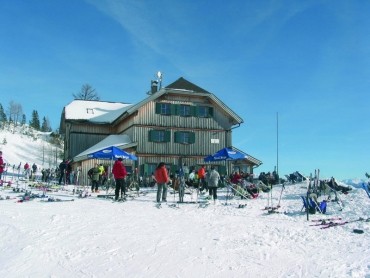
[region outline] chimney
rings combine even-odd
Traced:
[[[153,94],[157,92],[158,90],[158,81],[154,80],[152,80],[151,83],[151,94]]]

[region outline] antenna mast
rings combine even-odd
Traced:
[[[160,90],[162,86],[162,79],[163,75],[159,70],[157,73],[158,88],[158,90]]]

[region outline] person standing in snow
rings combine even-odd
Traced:
[[[214,201],[217,199],[217,189],[220,178],[220,176],[219,174],[214,167],[213,165],[211,168],[211,171],[209,175],[208,182],[209,191],[209,195],[212,196]]]
[[[33,162],[32,168],[34,175],[37,171],[37,165],[34,163]]]
[[[195,173],[195,169],[194,171],[193,169],[189,175],[188,179],[188,183],[192,186],[195,186],[196,177]]]
[[[4,172],[5,164],[2,157],[2,151],[0,151],[0,181],[2,178],[2,173]]]
[[[168,202],[166,201],[167,193],[167,185],[170,181],[170,180],[167,169],[166,170],[165,164],[164,162],[160,162],[157,167],[155,171],[155,179],[157,183],[157,193],[156,200],[158,204],[159,202],[160,204],[161,198],[163,202]]]
[[[71,177],[70,175],[72,171],[72,162],[71,160],[67,160],[66,163],[66,167],[65,171],[66,177],[66,184],[71,184]]]
[[[30,178],[30,167],[27,161],[24,166],[24,171],[25,179]]]
[[[91,192],[94,193],[94,192],[98,193],[99,181],[99,173],[100,175],[99,165],[97,162],[94,167],[89,170],[88,174],[91,173],[91,177],[90,175],[91,181]]]
[[[189,177],[189,170],[190,172],[189,166],[185,163],[184,162],[182,169],[183,167],[183,170],[185,181],[188,181]]]
[[[99,172],[100,170],[99,177],[99,185],[103,185],[103,177],[105,170],[103,164],[100,164],[99,167]]]
[[[36,180],[37,165],[34,163],[33,162],[32,169],[32,175],[34,180]]]
[[[106,164],[104,167],[103,165],[104,170],[102,175],[102,179],[101,184],[103,187],[108,180],[108,174],[109,168]]]
[[[115,195],[115,200],[118,200],[120,193],[121,195],[121,197],[125,197],[126,193],[126,189],[125,178],[127,176],[127,172],[125,167],[122,162],[123,159],[122,158],[118,158],[118,160],[116,160],[113,166],[112,171],[114,178],[116,182]]]
[[[63,158],[63,160],[59,165],[59,170],[60,174],[59,179],[59,185],[61,185],[61,182],[64,177],[67,166],[66,162]]]
[[[202,165],[200,169],[199,167],[198,174],[198,189],[201,193],[204,189],[208,189],[206,187],[206,170],[205,165]]]

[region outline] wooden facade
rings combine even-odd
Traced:
[[[232,146],[232,132],[243,123],[243,120],[214,95],[184,79],[181,78],[149,96],[139,103],[127,106],[124,112],[111,122],[107,123],[98,123],[87,120],[69,119],[62,113],[61,131],[65,138],[65,158],[72,158],[89,148],[111,134],[126,134],[132,139],[131,144],[119,146],[127,151],[134,153],[139,159],[134,163],[130,161],[125,162],[129,169],[137,169],[139,175],[144,177],[151,174],[158,163],[163,161],[170,166],[173,174],[178,168],[180,160],[190,168],[197,168],[204,163],[204,157],[214,153],[220,149]],[[253,174],[253,168],[263,163],[249,155],[247,159],[238,162],[239,168]],[[230,173],[232,165],[224,161],[213,163],[222,174]],[[82,174],[88,170],[93,164],[92,160],[78,162],[76,166],[82,166]]]

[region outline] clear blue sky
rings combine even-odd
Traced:
[[[277,162],[277,112],[279,116],[279,173],[283,175],[298,170],[307,175],[319,167],[323,177],[350,178],[363,178],[365,171],[370,171],[370,125],[370,1],[232,1],[179,1],[169,0],[147,1],[109,0],[37,1],[3,0],[0,5],[0,103],[6,108],[11,100],[21,104],[29,122],[32,110],[37,110],[41,118],[47,115],[53,128],[58,128],[63,107],[73,100],[72,94],[79,92],[83,84],[90,84],[98,93],[102,100],[135,103],[143,99],[150,88],[150,81],[158,70],[163,71],[165,86],[182,77],[215,94],[244,120],[244,124],[233,132],[234,146],[263,161],[263,165],[255,172],[273,170]]]

